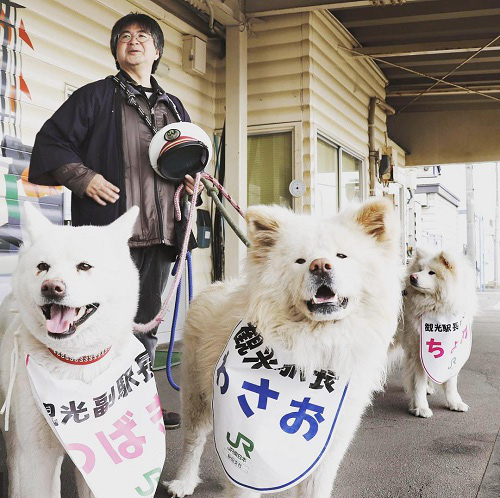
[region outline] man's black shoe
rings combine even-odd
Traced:
[[[172,430],[176,429],[180,427],[181,419],[180,415],[178,413],[172,412],[166,412],[168,411],[162,409],[163,419],[166,431],[167,430]]]

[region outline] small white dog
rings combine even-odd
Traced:
[[[17,351],[17,371],[10,400],[10,429],[4,432],[6,442],[9,477],[9,497],[14,498],[42,497],[55,498],[60,496],[60,469],[64,454],[64,449],[35,404],[24,359],[26,351],[36,355],[37,362],[56,379],[76,379],[89,383],[111,365],[122,345],[132,334],[133,321],[137,307],[139,283],[138,273],[131,259],[127,243],[139,210],[133,208],[108,227],[69,227],[53,225],[33,207],[27,205],[24,216],[25,241],[19,253],[19,263],[13,275],[13,291],[5,299],[0,308],[0,404],[4,402],[12,379],[11,366],[11,353]],[[93,496],[80,472],[76,470],[80,498]],[[59,359],[99,358],[103,358],[87,365],[71,365]]]
[[[416,253],[408,267],[405,285],[404,312],[398,330],[396,344],[400,344],[404,349],[403,368],[405,390],[410,399],[409,410],[415,416],[427,418],[433,415],[426,396],[434,392],[434,381],[442,383],[449,410],[466,412],[469,406],[462,401],[457,389],[458,368],[448,369],[454,366],[454,354],[463,352],[463,361],[467,360],[471,345],[470,326],[477,307],[473,269],[463,255],[447,251],[431,252],[417,248]],[[454,327],[459,337],[450,337]],[[450,378],[449,373],[455,373]]]
[[[212,427],[212,409],[214,368],[218,363],[217,388],[223,394],[227,385],[221,386],[226,357],[220,358],[231,333],[240,320],[255,327],[244,328],[250,335],[257,330],[262,337],[255,336],[247,344],[251,350],[263,339],[260,359],[269,359],[276,350],[284,351],[297,371],[303,373],[334,372],[332,379],[350,379],[336,424],[331,445],[325,447],[325,456],[308,477],[295,480],[295,496],[303,498],[329,498],[338,467],[374,392],[383,388],[388,346],[396,330],[401,300],[401,282],[398,245],[399,229],[392,205],[386,199],[376,199],[332,217],[298,215],[277,206],[249,207],[246,217],[251,245],[243,277],[236,281],[214,284],[202,292],[190,307],[184,339],[182,406],[184,453],[176,480],[166,483],[173,496],[182,497],[192,494],[199,481],[198,468],[206,437]],[[231,445],[228,465],[234,464],[246,473],[244,450],[253,457],[258,445],[246,437],[243,433],[226,434]],[[259,497],[261,488],[243,489],[231,483],[223,496],[240,497]],[[300,452],[295,446],[294,451],[284,455],[279,464],[281,471],[302,458]],[[292,437],[299,425],[290,424],[294,413],[282,418],[282,429]],[[246,417],[266,406],[259,400],[259,406],[246,404]],[[222,405],[229,419],[236,418],[237,412]],[[318,424],[309,416],[311,431],[302,436],[307,439]],[[275,391],[270,392],[269,406],[279,396]],[[245,443],[242,449],[236,446],[242,439]],[[276,454],[265,455],[272,462]],[[240,406],[244,408],[244,402],[239,395]],[[254,401],[256,396],[249,394],[249,400]],[[218,418],[214,420],[216,435]],[[245,357],[243,362],[256,360]],[[227,438],[224,428],[221,437]]]

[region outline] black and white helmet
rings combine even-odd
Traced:
[[[194,177],[198,172],[202,171],[209,162],[212,156],[212,143],[206,132],[198,126],[189,122],[177,122],[168,125],[159,130],[154,136],[149,147],[149,156],[151,164],[156,173],[166,180],[175,182],[182,181],[185,175],[188,174]]]

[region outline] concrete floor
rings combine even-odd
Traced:
[[[473,330],[474,336],[473,351],[459,378],[459,389],[464,401],[470,405],[469,413],[455,413],[446,409],[441,389],[429,400],[435,415],[430,419],[419,419],[408,414],[399,372],[394,372],[389,378],[386,392],[377,396],[372,406],[366,413],[359,430],[341,465],[332,496],[342,498],[500,498],[500,334],[500,291],[479,294],[482,314],[475,320]],[[200,498],[220,498],[225,479],[210,439],[202,459],[201,474],[203,481],[192,496]],[[181,430],[167,431],[167,456],[162,479],[172,479],[179,463],[181,443]],[[156,372],[161,397],[166,408],[176,411],[180,410],[178,393],[169,388],[164,372]],[[76,496],[69,462],[65,462],[63,470],[63,498],[72,498]],[[5,486],[5,447],[2,439],[0,443],[0,468]],[[160,487],[154,497],[168,497],[166,490]],[[174,376],[180,384],[179,367],[174,367]],[[285,497],[290,495],[286,493],[267,495],[273,497]]]

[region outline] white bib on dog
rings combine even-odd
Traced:
[[[266,347],[261,336],[251,324],[239,322],[232,334],[215,368],[213,406],[215,447],[226,474],[236,485],[266,493],[281,491],[297,484],[311,473],[321,460],[332,441],[335,426],[348,386],[348,378],[341,378],[332,371],[321,370],[307,376],[290,361],[290,353],[283,349]]]
[[[57,437],[84,477],[96,498],[107,498],[111,496],[130,497],[153,497],[165,461],[165,431],[160,403],[148,353],[137,339],[131,335],[130,340],[106,370],[90,384],[77,380],[64,380],[56,379],[36,362],[33,356],[26,355],[26,363],[33,394],[39,408]],[[68,368],[83,368],[78,366],[68,366]]]
[[[440,315],[427,314],[421,317],[420,350],[420,354],[422,365],[427,374],[435,383],[442,384],[457,374],[469,358],[472,344],[472,331],[470,325],[464,316]]]

